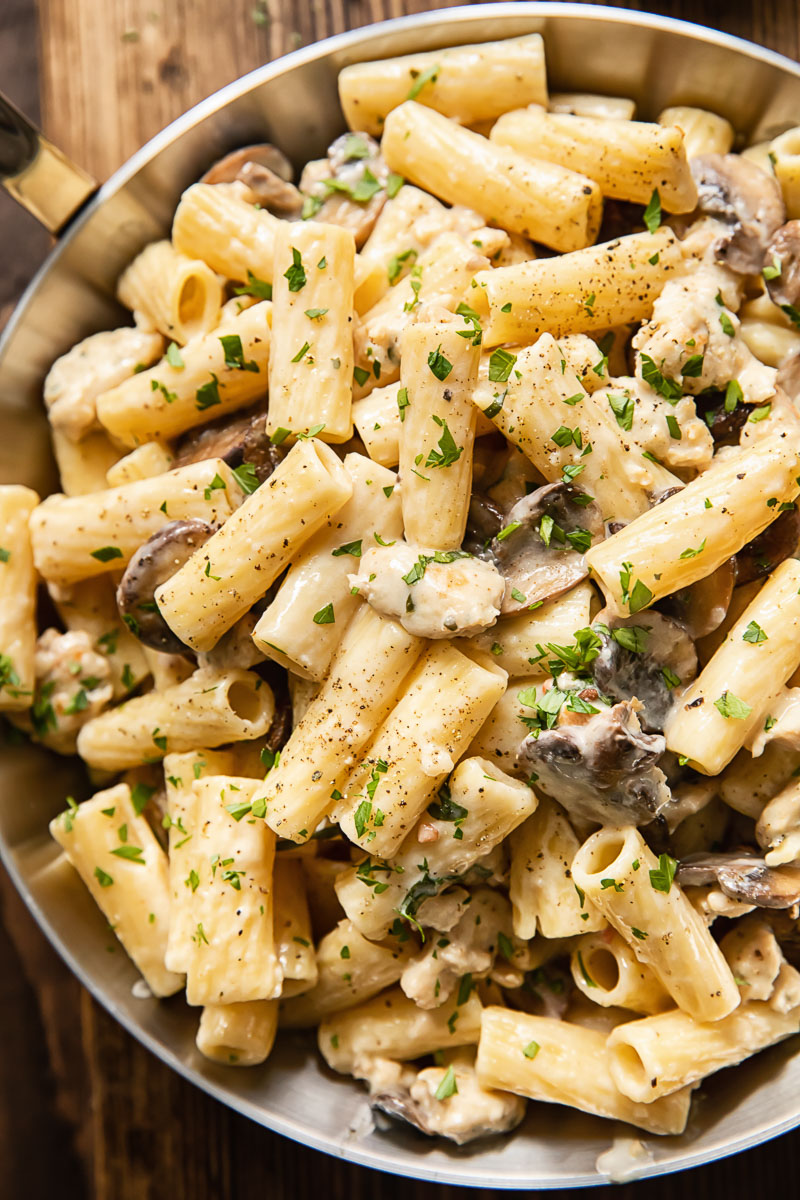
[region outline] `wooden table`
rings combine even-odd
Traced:
[[[136,1043],[88,997],[47,944],[4,876],[1,881],[0,963],[0,1197],[117,1200],[307,1200],[324,1190],[331,1200],[451,1200],[462,1189],[398,1180],[340,1162],[282,1139],[233,1114],[180,1079]],[[447,0],[38,0],[42,115],[45,131],[101,180],[154,133],[198,100],[241,74],[291,49],[341,30],[406,13],[451,6]],[[799,1193],[800,1136],[799,1132],[726,1162],[681,1176],[621,1187],[617,1195],[663,1200],[679,1192],[692,1200]],[[648,0],[624,4],[706,23],[800,58],[800,18],[795,0]],[[37,17],[33,0],[0,0],[0,81],[18,103],[36,112],[34,47]],[[3,277],[0,281],[0,315],[46,251],[46,238],[0,196]]]

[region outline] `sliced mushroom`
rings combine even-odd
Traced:
[[[247,146],[232,152],[221,159],[202,177],[202,182],[212,184],[241,181],[251,189],[260,205],[279,216],[294,220],[300,215],[303,199],[301,194],[292,182],[293,170],[289,161],[274,145],[264,143]]]
[[[381,155],[378,143],[366,133],[352,132],[340,136],[329,146],[327,158],[310,162],[304,168],[300,182],[300,191],[305,195],[304,214],[326,223],[339,225],[353,232],[357,249],[361,248],[371,232],[387,198],[386,186],[390,173]]]
[[[782,307],[787,306],[796,307],[800,301],[800,220],[795,219],[787,222],[778,229],[766,246],[764,261],[764,265],[770,278],[766,278],[766,287],[773,302]]]
[[[794,866],[768,867],[762,858],[753,853],[736,851],[716,854],[702,853],[691,855],[680,862],[676,874],[677,881],[683,886],[699,886],[715,884],[730,898],[741,903],[747,903],[766,908],[787,909],[800,902],[800,867]]]
[[[766,576],[772,572],[775,567],[794,553],[800,540],[800,512],[793,507],[784,511],[759,535],[740,550],[736,556],[737,586]]]
[[[684,627],[690,638],[697,640],[717,630],[726,617],[737,581],[735,557],[727,560],[715,571],[686,588],[681,589],[663,600],[660,606]]]
[[[470,503],[466,531],[462,549],[475,556],[488,559],[492,557],[489,545],[504,523],[503,511],[489,497],[479,492],[473,492]]]
[[[187,518],[170,522],[152,536],[139,548],[130,561],[117,588],[117,604],[122,617],[143,644],[157,651],[180,654],[189,652],[183,642],[173,633],[160,613],[155,600],[155,591],[164,582],[171,577],[214,532],[212,526],[196,518]]]
[[[519,764],[538,775],[537,788],[556,799],[572,814],[594,823],[647,825],[657,816],[670,797],[664,773],[656,764],[665,750],[665,738],[642,732],[633,702],[624,701],[591,716],[582,724],[559,725],[525,738],[518,754]]]
[[[733,409],[729,411],[725,408],[726,393],[714,389],[701,393],[694,398],[697,413],[707,424],[713,440],[715,449],[725,446],[738,446],[741,432],[747,422],[751,410],[742,403],[736,403]]]
[[[780,188],[776,180],[751,161],[738,154],[711,154],[694,157],[690,165],[698,190],[698,211],[714,217],[730,229],[715,243],[715,257],[733,270],[745,274],[760,274],[764,260],[764,252],[770,240],[785,220],[785,207]]]
[[[246,462],[253,465],[258,482],[263,483],[273,472],[285,456],[285,451],[278,446],[272,444],[266,434],[265,410],[260,407],[238,416],[225,416],[187,433],[176,442],[174,467],[178,467],[215,457],[222,458],[229,466],[236,468]]]
[[[602,642],[602,647],[592,666],[595,682],[603,694],[617,701],[635,698],[642,705],[637,714],[641,727],[649,732],[663,731],[667,717],[672,708],[675,688],[690,684],[697,672],[697,657],[693,642],[686,632],[676,621],[652,609],[635,617],[620,618],[601,612],[592,627]]]
[[[491,548],[494,560],[506,581],[501,613],[505,615],[523,611],[536,603],[559,596],[588,576],[584,552],[604,535],[603,519],[598,505],[573,484],[560,482],[544,486],[518,501],[506,515],[504,527],[493,540]]]

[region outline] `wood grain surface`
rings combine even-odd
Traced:
[[[137,1044],[85,994],[41,934],[0,870],[0,1199],[139,1200],[309,1200],[323,1193],[332,1200],[451,1200],[458,1195],[498,1199],[507,1193],[461,1189],[396,1179],[331,1159],[281,1138],[235,1115],[181,1080]],[[446,0],[38,0],[42,120],[48,135],[101,179],[181,111],[237,76],[286,51],[344,29],[411,12],[450,7]],[[618,1187],[616,1194],[626,1200],[666,1200],[678,1193],[690,1200],[731,1200],[800,1192],[800,1132],[727,1161],[675,1177]],[[800,16],[796,0],[652,0],[621,5],[699,21],[800,58]],[[0,0],[0,82],[29,112],[35,108],[35,0]],[[0,196],[1,263],[0,312],[44,254],[47,241]]]

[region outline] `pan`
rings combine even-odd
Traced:
[[[539,31],[545,39],[551,89],[632,96],[642,119],[653,119],[668,104],[705,106],[729,118],[743,143],[764,140],[796,124],[800,110],[800,69],[795,63],[749,43],[683,22],[610,8],[558,3],[497,3],[427,13],[360,29],[295,52],[234,82],[182,116],[138,152],[102,187],[66,159],[14,108],[0,99],[0,179],[57,237],[56,246],[22,298],[0,342],[0,481],[26,483],[44,494],[56,486],[41,398],[42,382],[51,362],[84,336],[125,319],[113,296],[119,273],[146,243],[167,235],[180,193],[216,159],[235,146],[268,139],[299,165],[322,154],[343,127],[335,83],[340,69],[352,62]],[[619,1176],[640,1178],[685,1169],[756,1145],[800,1124],[800,1055],[793,1039],[704,1085],[685,1135],[643,1140],[641,1156],[598,1169],[597,1160],[617,1136],[630,1137],[632,1130],[554,1106],[530,1105],[526,1121],[512,1137],[490,1139],[462,1149],[422,1138],[409,1128],[375,1129],[361,1087],[326,1070],[308,1037],[284,1035],[265,1066],[244,1071],[217,1066],[200,1057],[194,1042],[197,1016],[179,1000],[142,999],[132,990],[138,975],[123,953],[109,954],[105,924],[73,870],[59,858],[46,827],[68,793],[86,794],[86,782],[72,762],[26,745],[4,747],[0,756],[0,853],[6,868],[38,923],[79,979],[116,1019],[164,1062],[229,1107],[299,1142],[372,1168],[462,1186],[519,1189],[593,1186]]]

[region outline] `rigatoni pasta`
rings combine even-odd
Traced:
[[[273,322],[274,341],[269,364],[270,403],[266,431],[273,436],[284,429],[284,437],[314,431],[325,442],[343,442],[352,436],[353,301],[355,246],[351,233],[337,227],[310,221],[285,225],[276,235]]]
[[[350,127],[380,136],[388,113],[410,97],[466,125],[489,120],[512,108],[531,103],[546,103],[547,97],[543,41],[538,33],[514,39],[464,46],[345,67],[339,74],[339,93],[345,117]]]
[[[349,129],[297,178],[277,146],[236,150],[183,193],[170,237],[143,248],[117,283],[137,325],[90,336],[56,361],[43,387],[63,493],[43,500],[13,483],[0,488],[0,706],[9,734],[81,758],[100,793],[68,804],[51,829],[155,996],[185,989],[199,1021],[196,1046],[218,1072],[268,1061],[278,1027],[316,1032],[323,1060],[368,1084],[371,1105],[459,1143],[514,1128],[529,1100],[561,1104],[663,1136],[683,1133],[695,1084],[798,1029],[800,974],[791,966],[800,912],[800,754],[798,337],[792,278],[798,130],[736,156],[728,152],[741,131],[706,109],[666,108],[655,123],[636,121],[634,100],[585,92],[547,94],[543,39],[537,34],[346,66],[338,81]]]
[[[157,603],[170,628],[197,650],[209,650],[249,607],[263,596],[291,558],[331,515],[338,511],[352,494],[352,482],[334,453],[317,440],[299,442],[265,484],[249,495],[237,514],[237,520],[225,524],[180,570],[159,589]]]
[[[381,145],[390,167],[449,203],[466,203],[486,217],[508,229],[561,251],[575,250],[591,244],[598,232],[601,202],[598,186],[586,176],[544,161],[527,159],[490,142],[478,134],[459,127],[414,101],[407,101],[387,116]]]

